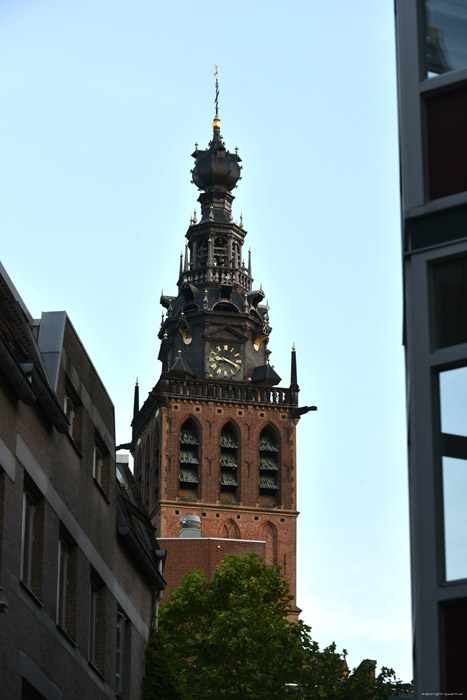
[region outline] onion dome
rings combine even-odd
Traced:
[[[198,188],[207,192],[217,191],[226,192],[232,191],[240,178],[241,170],[239,163],[241,160],[237,153],[231,154],[225,147],[220,135],[220,120],[216,114],[213,124],[213,138],[209,145],[207,150],[200,150],[196,149],[192,155],[195,160],[195,166],[192,172],[192,178],[194,183]]]

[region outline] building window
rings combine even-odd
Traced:
[[[467,67],[467,49],[465,39],[467,32],[467,6],[458,0],[425,0],[426,32],[425,48],[427,77],[430,77],[450,71]]]
[[[105,663],[105,641],[106,589],[95,573],[91,579],[90,590],[89,636],[89,662],[102,673],[104,673]]]
[[[64,403],[64,411],[67,418],[69,422],[69,434],[72,438],[74,435],[74,426],[75,408],[73,403],[70,397],[66,396]]]
[[[217,237],[214,242],[214,250],[213,261],[215,266],[227,266],[227,243],[225,239],[221,237]]]
[[[98,447],[94,446],[93,457],[93,476],[98,482],[98,483],[102,485],[102,473],[103,461],[102,454]]]
[[[28,493],[24,491],[23,496],[22,536],[21,555],[21,570],[20,575],[23,582],[28,588],[32,589],[33,554],[35,502],[32,496]]]
[[[433,320],[432,335],[432,344],[435,349],[467,342],[467,256],[434,263],[431,269],[432,275],[432,296],[433,312],[431,316]]]
[[[20,578],[27,588],[40,598],[42,591],[42,579],[44,532],[45,502],[41,493],[25,471],[24,475],[21,549]]]
[[[116,655],[115,688],[117,692],[122,692],[124,689],[125,667],[125,651],[127,644],[126,634],[127,618],[121,609],[119,608],[117,612],[116,635]]]
[[[465,516],[467,504],[467,366],[440,372],[439,376],[441,441],[441,460],[443,495],[445,570],[445,579],[449,581],[467,578],[467,522]]]
[[[109,489],[110,465],[110,455],[99,435],[96,433],[95,438],[95,442],[93,450],[93,454],[92,469],[93,477],[102,490],[107,496]]]
[[[68,433],[78,447],[80,447],[80,445],[82,434],[82,405],[78,395],[68,378],[66,378],[65,383],[64,412],[69,422],[69,426]]]
[[[228,424],[221,430],[220,447],[220,482],[221,492],[236,492],[238,484],[238,441],[234,432],[232,425]]]
[[[241,539],[240,531],[238,527],[235,522],[231,518],[224,523],[222,531],[222,537],[229,539]]]
[[[467,174],[464,165],[467,155],[467,138],[465,127],[467,108],[467,88],[464,82],[447,91],[430,93],[425,96],[424,104],[425,118],[427,173],[429,199],[432,200],[462,192],[467,191]],[[445,231],[444,238],[449,234]]]
[[[267,427],[260,433],[259,450],[259,491],[261,496],[267,497],[267,501],[272,505],[277,504],[277,498],[279,486],[278,478],[279,466],[279,447],[278,440],[275,433],[271,427]]]
[[[57,625],[71,637],[74,639],[76,634],[76,606],[77,584],[77,566],[78,552],[77,547],[71,537],[62,525],[60,525],[60,537],[58,545],[57,591],[57,598],[56,619]]]
[[[63,540],[59,540],[58,557],[57,599],[57,613],[56,615],[57,623],[65,632],[67,628],[67,604],[68,582],[68,572],[69,550],[68,546]]]
[[[180,487],[186,489],[196,489],[199,481],[198,471],[199,463],[199,440],[196,428],[194,422],[189,419],[183,424],[180,435]]]

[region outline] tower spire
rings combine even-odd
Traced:
[[[296,391],[298,390],[297,372],[296,353],[295,345],[293,344],[291,355],[291,381],[290,388]]]
[[[133,418],[135,418],[139,411],[139,386],[138,379],[136,379],[134,394],[134,401]]]

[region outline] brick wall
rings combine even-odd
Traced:
[[[287,410],[274,406],[180,399],[170,399],[167,406],[161,406],[141,432],[135,452],[135,475],[147,497],[147,505],[157,529],[158,538],[179,538],[180,517],[185,514],[196,514],[201,518],[203,538],[233,538],[265,541],[265,558],[268,563],[280,564],[295,600],[296,590],[296,442],[295,434],[296,423]],[[279,468],[278,477],[279,487],[276,497],[259,492],[259,443],[261,432],[268,427],[275,433],[279,447],[278,458]],[[180,488],[180,431],[188,418],[196,429],[199,438],[198,457],[198,484],[196,488]],[[220,443],[221,431],[228,423],[238,440],[237,463],[238,486],[235,493],[222,491],[220,487]],[[171,562],[168,556],[164,575],[171,578]]]
[[[158,538],[159,546],[167,551],[167,562],[164,574],[168,586],[163,593],[162,603],[169,599],[171,591],[179,586],[183,575],[189,571],[196,569],[203,572],[209,582],[212,578],[215,570],[225,557],[235,555],[240,556],[248,552],[254,552],[265,559],[265,542],[203,537],[203,538],[181,538],[176,539],[168,538]]]

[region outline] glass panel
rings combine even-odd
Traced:
[[[426,38],[425,47],[427,76],[429,77],[462,68],[467,67],[467,4],[462,0],[425,0],[426,24]]]
[[[446,571],[446,580],[450,581],[467,577],[467,460],[443,457],[442,461],[443,477],[444,513],[445,557]]]
[[[445,576],[448,581],[467,578],[467,410],[467,367],[461,367],[439,373],[442,462],[442,474],[444,518],[445,567]]]
[[[433,332],[433,343],[436,348],[445,347],[467,342],[467,258],[462,257],[435,264],[432,269],[433,275],[433,317],[434,321]]]
[[[441,422],[441,432],[445,433],[467,437],[467,367],[462,367],[457,369],[441,372],[439,376],[440,386]]]
[[[117,614],[116,643],[116,673],[115,682],[117,691],[122,691],[122,679],[123,657],[124,629],[125,617],[120,611]]]
[[[23,509],[22,532],[22,548],[21,571],[21,580],[31,589],[32,577],[32,561],[33,539],[34,515],[34,502],[32,498],[28,493],[23,493]]]
[[[57,595],[57,623],[66,631],[66,608],[68,569],[68,563],[69,553],[67,545],[61,540],[59,542],[58,578]]]

